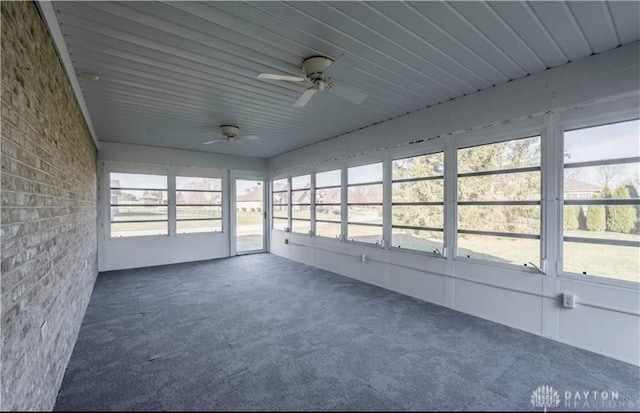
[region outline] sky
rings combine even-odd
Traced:
[[[262,181],[260,180],[245,180],[237,179],[236,182],[236,195],[239,196],[243,195],[247,193],[252,189],[259,186],[262,186]]]
[[[569,163],[623,158],[640,156],[640,120],[624,122],[564,132],[565,153],[569,156],[565,156],[565,163]],[[615,174],[611,182],[611,186],[617,186],[621,184],[631,182],[638,186],[638,179],[640,175],[640,163],[629,163],[615,166]],[[595,166],[576,170],[565,170],[565,175],[577,180],[601,186],[604,182],[600,171],[602,167]]]
[[[110,180],[119,180],[120,184],[120,187],[139,188],[167,189],[167,177],[160,175],[127,174],[125,173],[111,173]]]
[[[379,182],[383,180],[383,163],[378,163],[349,168],[348,171],[348,184],[354,184],[370,182]]]
[[[321,172],[316,175],[316,187],[336,186],[341,184],[341,170],[332,170],[334,171]]]
[[[564,160],[567,162],[579,162],[597,160],[640,156],[640,120],[632,121],[570,131],[566,131],[564,135],[565,139],[565,152],[570,154],[570,158]]]

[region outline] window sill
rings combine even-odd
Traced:
[[[179,236],[177,237],[184,236],[188,236],[197,235],[195,236],[209,235],[224,234],[224,231],[203,231],[201,232],[182,233],[178,233],[174,236]]]
[[[558,279],[575,281],[590,285],[595,285],[603,287],[607,287],[629,291],[640,292],[640,283],[632,281],[618,279],[605,277],[606,276],[589,275],[567,272],[560,272],[558,275]]]
[[[446,259],[446,257],[440,254],[435,253],[426,251],[415,250],[406,248],[394,247],[393,246],[388,249],[393,252],[398,252],[402,253],[428,257]]]
[[[371,243],[360,241],[350,240],[346,239],[348,240],[344,240],[344,242],[350,244],[355,245],[372,247],[377,248],[384,249],[384,247],[380,244]]]
[[[167,234],[157,234],[153,235],[142,235],[122,236],[109,236],[108,239],[111,240],[131,239],[152,238],[156,238],[169,237],[169,235]]]
[[[528,275],[543,276],[547,275],[533,267],[525,267],[524,265],[520,266],[515,264],[494,262],[487,260],[480,259],[476,258],[470,258],[461,256],[457,256],[453,258],[453,262],[461,262],[469,264],[478,265],[487,267],[498,268],[505,270],[516,271]]]

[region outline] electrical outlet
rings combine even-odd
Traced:
[[[285,244],[289,244],[289,240],[287,239],[285,239],[284,242]]]
[[[365,261],[366,263],[366,253],[365,255],[364,253],[360,255],[360,261],[364,263]]]
[[[563,299],[563,307],[572,309],[575,308],[575,296],[576,295],[572,294],[563,293],[562,297]]]

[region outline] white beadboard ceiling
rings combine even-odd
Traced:
[[[99,81],[77,77],[99,140],[268,158],[322,140],[537,72],[638,40],[640,2],[500,2],[189,2],[131,2],[57,1],[53,5],[76,74],[91,72],[100,75]],[[258,72],[299,75],[302,59],[317,54],[336,58],[343,54],[357,60],[357,66],[335,79],[368,95],[366,102],[357,106],[328,93],[317,94],[305,108],[291,106],[308,85],[257,80]],[[261,140],[201,145],[217,136],[218,124],[237,124],[244,135],[259,135]]]

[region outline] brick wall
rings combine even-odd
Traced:
[[[1,362],[0,381],[2,410],[49,410],[53,407],[97,274],[96,197],[96,150],[46,28],[39,15],[34,3],[1,1],[1,10],[1,222]]]

